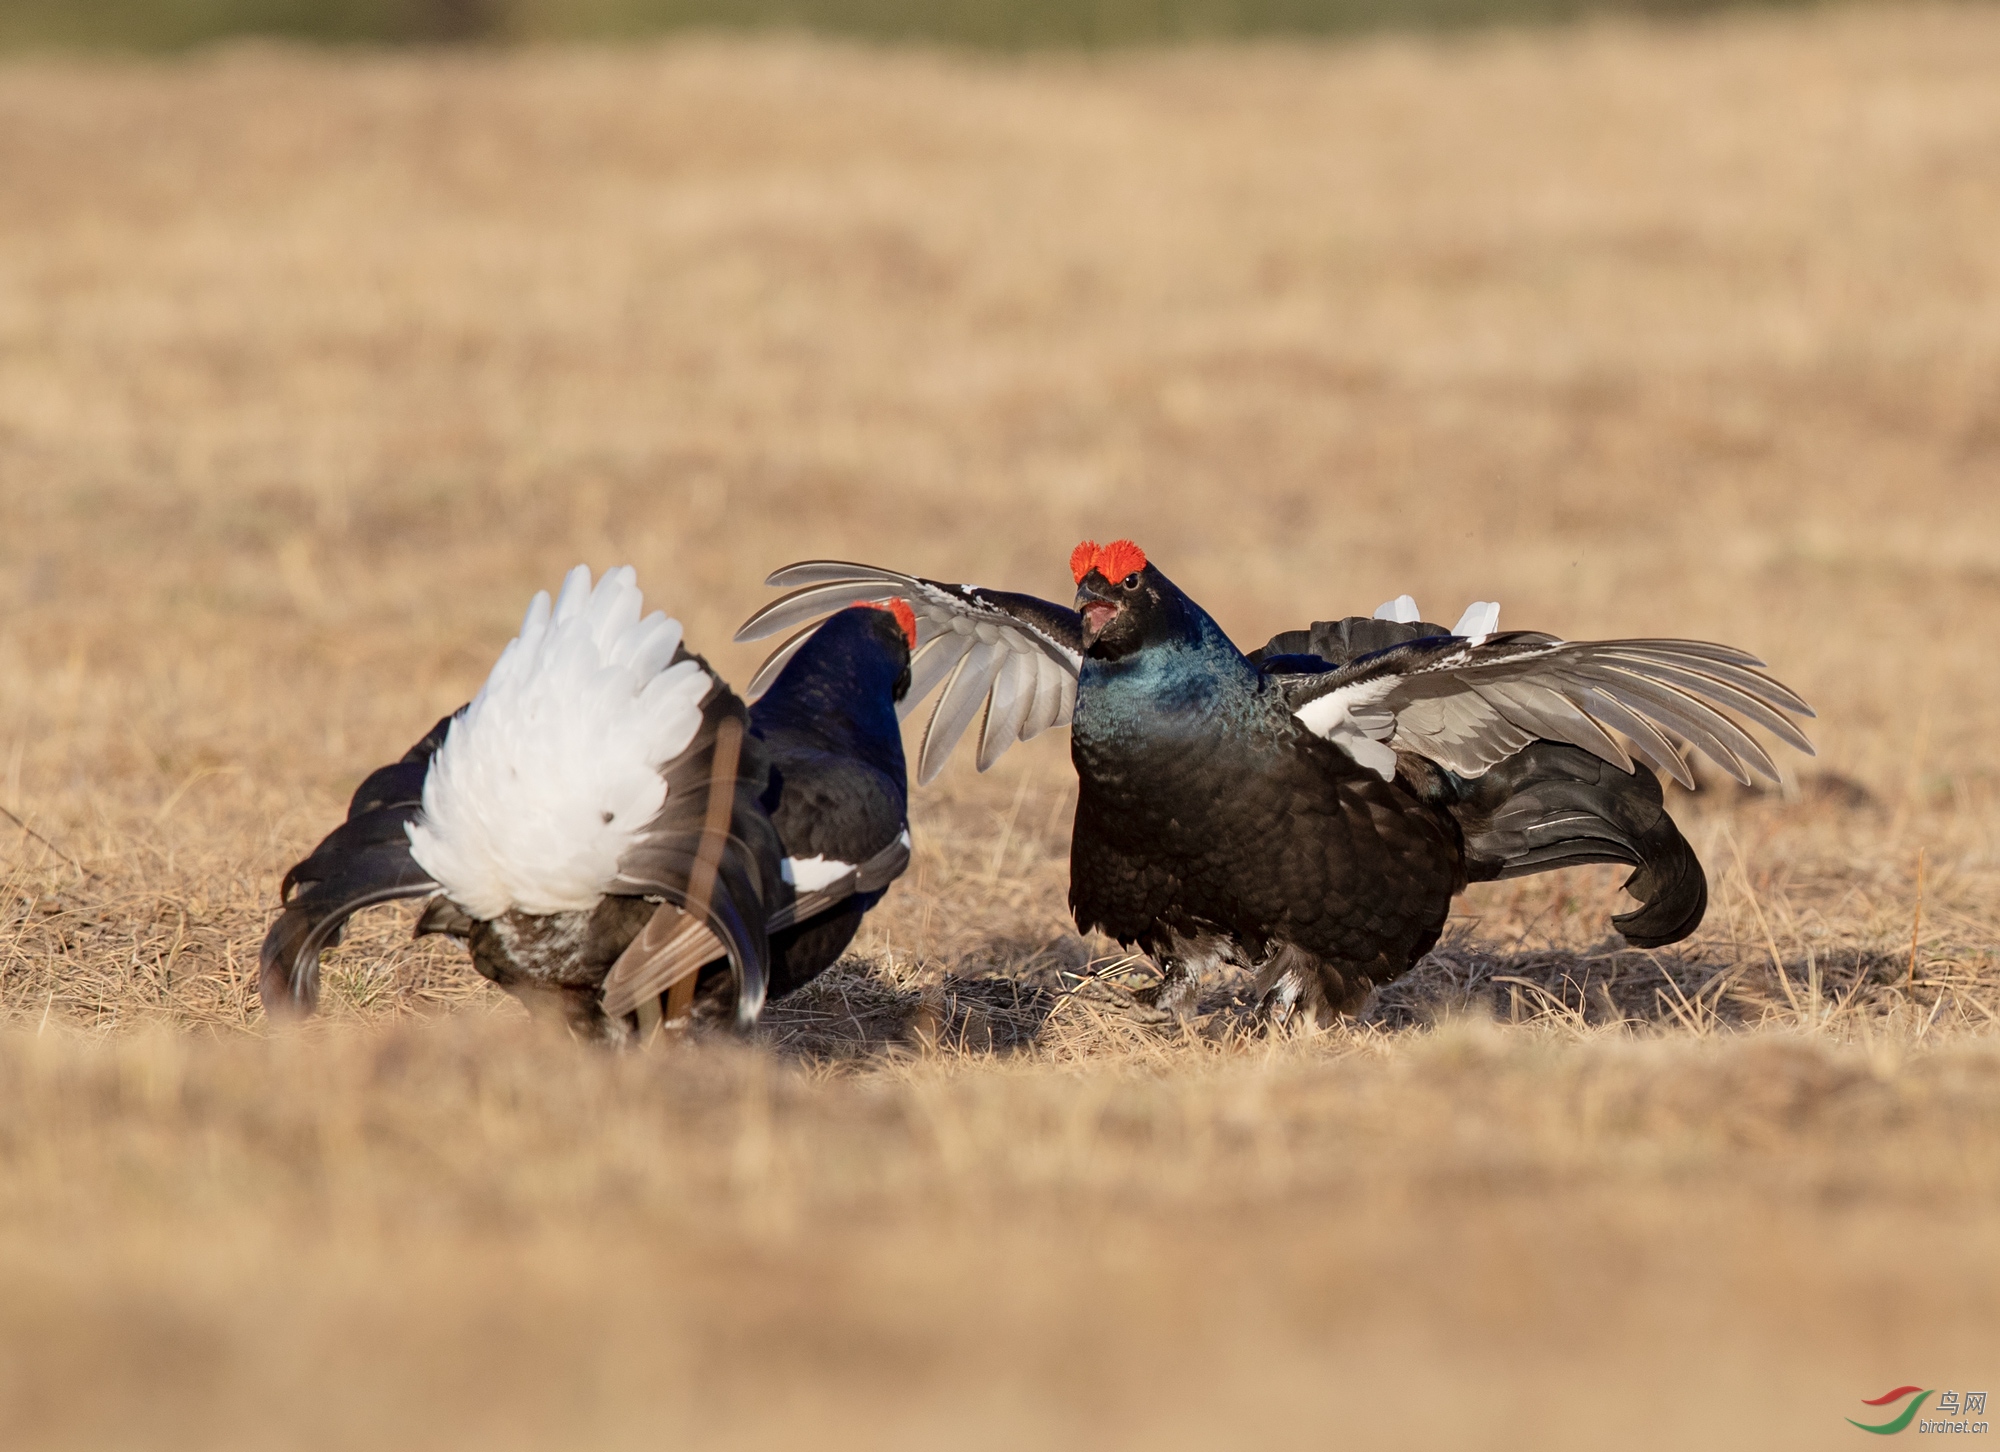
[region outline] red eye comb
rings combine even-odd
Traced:
[[[863,607],[884,611],[893,615],[901,627],[911,650],[915,650],[917,646],[917,626],[913,609],[905,599],[898,597],[883,603],[859,602]]]
[[[1104,548],[1098,555],[1097,567],[1109,582],[1116,584],[1121,582],[1128,576],[1146,568],[1147,559],[1142,549],[1128,539],[1119,539]]]
[[[1128,539],[1120,539],[1102,547],[1089,540],[1080,543],[1073,552],[1070,561],[1073,577],[1079,585],[1094,567],[1111,584],[1121,583],[1128,575],[1146,568],[1147,559],[1142,549]]]

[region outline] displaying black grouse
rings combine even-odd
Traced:
[[[1813,714],[1750,655],[1727,646],[1676,640],[1569,642],[1534,632],[1491,633],[1498,607],[1475,607],[1454,631],[1416,621],[1413,608],[1289,631],[1248,656],[1128,540],[1101,548],[1087,541],[1072,554],[1077,607],[839,562],[810,562],[776,571],[768,583],[798,588],[745,622],[739,640],[803,626],[773,660],[807,645],[818,616],[861,599],[907,598],[919,622],[907,708],[942,685],[920,752],[920,779],[929,780],[976,717],[982,770],[1013,742],[1069,720],[1079,789],[1071,852],[1071,907],[1078,925],[1143,949],[1163,970],[1162,1005],[1191,1005],[1202,968],[1227,959],[1253,969],[1272,1013],[1352,1011],[1436,944],[1452,897],[1468,883],[1602,860],[1635,866],[1625,886],[1643,905],[1613,921],[1632,943],[1656,947],[1692,933],[1706,909],[1706,883],[1698,861],[1664,809],[1657,778],[1634,758],[1693,785],[1671,732],[1743,780],[1777,768],[1737,715],[1809,754],[1812,746],[1783,713]]]
[[[909,858],[904,770],[895,704],[906,683],[915,622],[906,605],[844,611],[793,659],[754,708],[747,708],[699,657],[686,652],[678,623],[643,608],[631,569],[609,571],[593,590],[587,568],[577,567],[554,605],[541,593],[475,701],[440,722],[400,762],[372,773],[355,793],[346,821],[287,874],[261,959],[260,991],[269,1013],[311,1012],[317,997],[318,958],[357,910],[398,898],[433,896],[416,929],[464,939],[480,972],[536,1008],[550,1008],[579,1029],[612,1038],[672,1017],[753,1023],[769,993],[788,991],[830,965]]]

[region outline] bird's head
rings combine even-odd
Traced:
[[[857,616],[857,625],[895,667],[893,698],[900,703],[911,685],[911,657],[917,643],[917,626],[913,609],[905,599],[895,598],[883,603],[864,602],[843,613]]]
[[[1077,584],[1076,607],[1083,617],[1083,635],[1086,653],[1101,659],[1115,659],[1184,633],[1180,593],[1147,559],[1142,549],[1129,540],[1119,539],[1104,547],[1086,539],[1071,553],[1071,570]]]

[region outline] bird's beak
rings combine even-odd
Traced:
[[[1075,605],[1083,618],[1083,636],[1086,649],[1095,642],[1123,608],[1120,603],[1103,598],[1095,589],[1086,584],[1079,588]]]

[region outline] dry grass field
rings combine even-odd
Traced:
[[[790,41],[409,56],[232,49],[171,61],[0,64],[0,801],[26,824],[0,823],[0,1446],[30,1448],[869,1446],[1836,1447],[1890,1386],[1984,1389],[2000,1375],[2000,254],[2000,9],[1899,8],[1475,38],[984,61]],[[1819,754],[1781,791],[1676,798],[1715,887],[1708,925],[1678,950],[1629,953],[1606,935],[1620,875],[1604,869],[1475,890],[1441,951],[1349,1028],[1273,1040],[1219,1012],[1185,1033],[1138,1022],[1111,944],[1078,940],[1063,910],[1069,768],[1059,735],[918,795],[916,863],[830,980],[772,1011],[756,1040],[621,1057],[543,1036],[401,911],[375,913],[328,962],[327,1014],[296,1034],[267,1033],[251,984],[279,874],[336,820],[353,785],[474,690],[530,595],[575,562],[624,563],[737,680],[758,656],[727,641],[777,563],[831,554],[1061,595],[1073,541],[1128,533],[1246,641],[1411,590],[1437,616],[1497,596],[1507,623],[1580,636],[1689,633],[1755,648],[1820,707]]]

